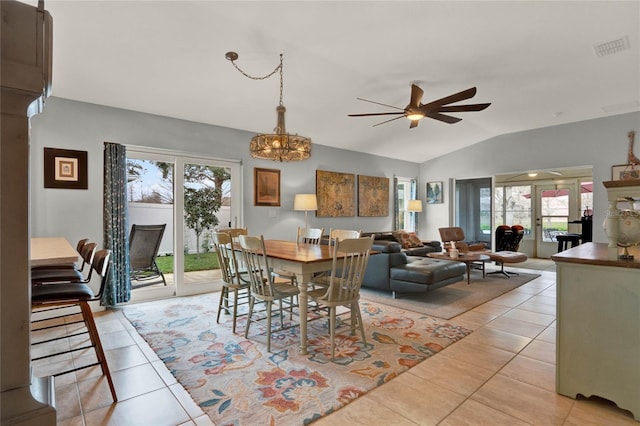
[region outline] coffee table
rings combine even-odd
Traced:
[[[447,260],[464,262],[466,265],[467,277],[467,281],[470,285],[470,269],[472,263],[481,263],[482,267],[483,279],[486,276],[485,271],[485,262],[490,260],[489,256],[484,254],[478,253],[466,252],[468,253],[460,253],[458,258],[451,258],[448,253],[427,253],[427,257],[442,259]]]

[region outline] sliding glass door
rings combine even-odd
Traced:
[[[153,225],[166,224],[165,232],[157,252],[156,264],[165,277],[166,286],[161,279],[142,282],[132,280],[132,300],[136,301],[199,293],[213,290],[219,287],[220,274],[215,254],[210,250],[211,232],[231,225],[242,226],[240,163],[203,157],[194,157],[177,153],[135,148],[128,148],[127,154],[128,176],[128,224]]]

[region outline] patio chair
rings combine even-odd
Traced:
[[[139,225],[133,224],[131,230],[129,237],[130,277],[139,283],[132,284],[132,288],[137,288],[157,284],[161,282],[166,286],[167,284],[164,275],[159,269],[156,263],[156,259],[165,228],[167,224],[157,225]]]

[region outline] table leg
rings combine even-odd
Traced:
[[[468,285],[470,285],[470,276],[471,262],[465,262],[466,264],[467,277]]]
[[[302,355],[308,355],[307,346],[307,318],[308,296],[307,297],[308,284],[311,278],[311,274],[300,274],[297,278],[299,285],[299,304],[300,326],[300,351]]]

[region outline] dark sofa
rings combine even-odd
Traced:
[[[400,247],[401,251],[410,256],[426,256],[430,252],[442,252],[441,241],[422,241],[423,247],[405,248]],[[363,237],[374,235],[374,244],[381,246],[385,246],[394,243],[400,245],[391,231],[387,231],[383,232],[362,232]]]
[[[399,243],[395,241],[383,240],[375,240],[372,250],[380,252],[370,256],[362,285],[363,287],[391,291],[395,299],[398,293],[409,293],[426,292],[463,280],[466,269],[464,263],[446,260],[435,259],[426,257],[410,256],[403,252]]]

